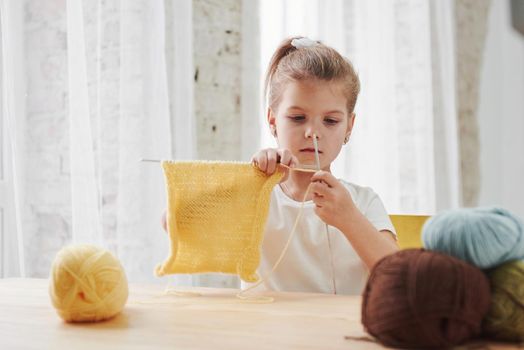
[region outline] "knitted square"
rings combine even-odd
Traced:
[[[166,181],[168,202],[167,211],[167,225],[171,243],[170,255],[166,261],[157,267],[155,272],[158,276],[177,273],[201,273],[218,272],[238,275],[243,281],[254,282],[258,280],[256,273],[260,260],[260,249],[269,207],[270,195],[273,188],[283,176],[281,172],[268,176],[250,163],[228,162],[211,162],[199,161],[193,162],[163,161],[162,165]]]

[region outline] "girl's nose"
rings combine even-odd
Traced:
[[[306,128],[305,135],[306,138],[311,138],[311,140],[314,136],[315,135],[318,140],[319,138],[318,128],[315,122],[311,122]]]
[[[311,138],[313,137],[313,133],[311,129],[312,128],[307,128],[305,132],[305,138]]]
[[[305,137],[309,139],[310,137],[312,140],[315,136],[318,140],[319,139],[319,135],[315,128],[311,127],[308,127],[305,133]]]

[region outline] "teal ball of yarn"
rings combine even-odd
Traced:
[[[428,220],[422,229],[422,240],[425,248],[451,255],[484,269],[494,267],[508,261],[524,258],[524,225],[520,219],[505,209],[493,207],[495,208],[468,208],[446,211],[438,214]]]
[[[492,296],[489,312],[484,319],[483,324],[483,331],[484,335],[494,339],[506,341],[524,341],[524,260],[518,260],[506,263],[489,271],[488,272]]]

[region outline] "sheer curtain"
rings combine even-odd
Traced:
[[[154,267],[168,256],[168,236],[161,230],[160,217],[166,205],[164,180],[160,164],[141,162],[141,158],[158,159],[188,159],[193,157],[195,150],[192,86],[192,1],[155,0],[97,1],[68,0],[64,2],[2,1],[2,79],[4,88],[28,77],[28,97],[23,93],[18,96],[20,107],[28,106],[26,114],[23,109],[9,109],[10,135],[32,135],[27,151],[17,146],[14,136],[10,140],[10,158],[23,169],[32,171],[25,179],[15,174],[21,188],[31,189],[30,195],[17,194],[20,205],[11,207],[27,226],[6,234],[13,246],[20,246],[19,256],[10,256],[9,260],[27,268],[29,276],[46,277],[53,257],[60,248],[70,243],[91,243],[100,245],[116,253],[122,262],[130,281],[166,282],[153,276]],[[22,41],[24,32],[29,33],[25,45],[31,53],[26,58],[6,60],[6,46]],[[18,6],[20,25],[14,30],[4,30],[6,10],[10,6]],[[54,96],[59,96],[55,109],[48,113]],[[23,72],[22,78],[5,74],[5,72]],[[3,100],[14,90],[3,88]],[[191,282],[191,278],[182,276],[175,282]],[[3,115],[9,105],[3,104]]]
[[[293,35],[303,35],[320,40],[336,49],[353,62],[361,80],[361,93],[357,102],[355,128],[351,139],[333,165],[335,175],[361,185],[370,186],[380,195],[390,213],[431,214],[439,209],[459,206],[459,190],[458,159],[455,104],[453,26],[452,18],[453,2],[449,0],[434,2],[407,0],[388,1],[384,0],[358,1],[285,0],[261,2],[261,18],[268,18],[261,27],[262,43],[262,66],[266,67],[272,52],[283,38]],[[261,145],[266,146],[274,144],[264,123]]]
[[[68,47],[68,58],[81,65],[83,60],[91,58],[91,83],[81,75],[69,79],[69,92],[84,92],[84,100],[91,93],[90,104],[85,104],[80,112],[70,114],[70,118],[78,118],[82,112],[84,125],[77,124],[77,136],[89,137],[89,123],[96,132],[96,136],[85,142],[91,146],[88,152],[71,147],[71,159],[82,159],[76,164],[71,161],[71,171],[84,171],[84,177],[76,179],[72,176],[73,211],[73,241],[98,240],[97,223],[106,245],[117,252],[131,280],[146,281],[159,281],[152,274],[153,268],[168,255],[168,237],[161,232],[159,218],[166,204],[164,179],[159,164],[139,162],[141,158],[157,159],[190,158],[194,152],[194,133],[190,76],[181,74],[182,71],[191,71],[191,57],[183,52],[191,52],[191,42],[185,38],[191,37],[191,1],[185,1],[176,9],[177,17],[170,2],[133,0],[120,2],[117,14],[119,21],[118,45],[111,50],[107,48],[104,33],[104,3],[100,2],[85,17],[96,14],[89,29],[96,31],[96,38],[93,42],[92,56],[83,52],[81,39]],[[82,32],[82,19],[70,16],[69,6],[78,1],[68,0],[68,37],[76,31]],[[90,221],[89,237],[75,237],[75,219]],[[114,70],[104,71],[103,64],[116,57],[120,60]],[[75,193],[78,189],[83,195],[75,205]],[[92,156],[94,161],[86,161],[86,154]],[[85,202],[92,211],[83,210]],[[172,59],[168,66],[166,55]]]
[[[11,1],[0,1],[0,126],[0,277],[24,277],[26,273],[22,218],[20,212],[21,205],[25,194],[23,183],[24,175],[24,160],[13,155],[23,152],[25,143],[24,134],[20,131],[24,129],[24,118],[19,117],[25,113],[24,99],[25,93],[24,80],[18,78],[23,75],[23,67],[16,64],[23,60],[23,3]]]

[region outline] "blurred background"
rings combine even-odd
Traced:
[[[112,250],[121,260],[131,282],[164,282],[170,279],[153,277],[153,268],[167,257],[169,240],[159,224],[166,201],[165,186],[160,164],[139,162],[140,158],[167,159],[248,160],[257,149],[274,145],[265,120],[262,80],[269,58],[281,40],[292,35],[309,36],[335,48],[353,62],[363,84],[356,109],[357,118],[352,138],[332,168],[337,177],[372,188],[381,196],[390,214],[433,214],[441,210],[463,206],[500,205],[524,218],[524,53],[523,0],[202,0],[0,0],[0,83],[0,277],[47,277],[55,253],[69,243],[91,242]],[[236,278],[217,275],[181,276],[170,277],[174,284],[237,286]]]

